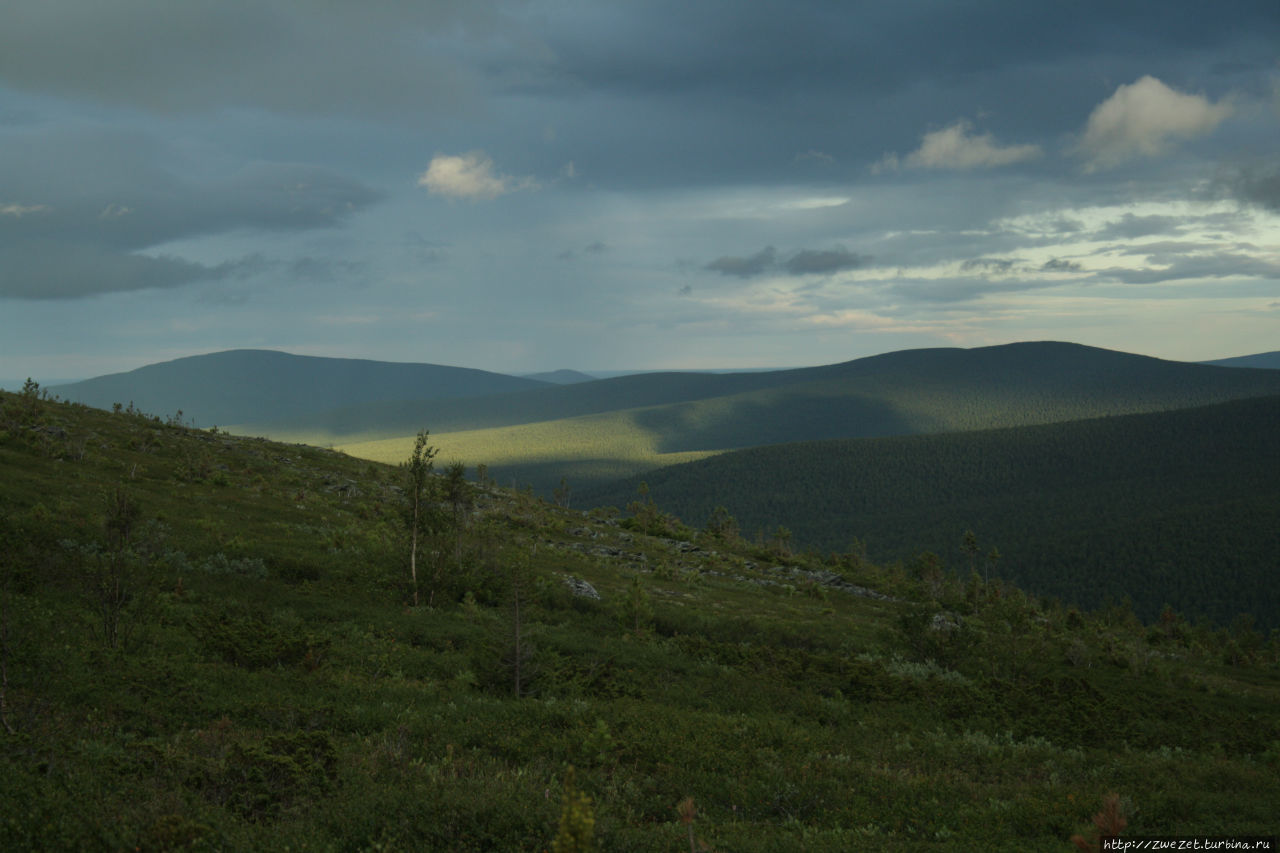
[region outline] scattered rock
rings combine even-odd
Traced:
[[[960,629],[963,624],[962,617],[957,613],[949,611],[943,611],[933,615],[930,625],[930,628],[935,631],[948,634]]]
[[[600,600],[601,597],[597,590],[588,582],[583,579],[570,576],[565,578],[565,583],[571,590],[575,596],[596,600]]]

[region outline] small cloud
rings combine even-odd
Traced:
[[[608,251],[608,246],[600,241],[595,241],[581,248],[581,253],[585,255],[597,255],[602,254]],[[561,260],[572,260],[576,258],[578,254],[574,249],[565,249],[556,257]]]
[[[717,259],[705,265],[704,269],[721,273],[722,275],[749,278],[763,274],[776,265],[776,251],[771,245],[760,251],[748,257],[735,257],[725,256]]]
[[[990,133],[974,134],[972,122],[961,119],[942,129],[924,134],[920,147],[901,161],[896,153],[890,152],[872,167],[873,173],[896,170],[901,166],[912,168],[964,170],[1002,166],[1037,158],[1043,153],[1038,145],[999,145]]]
[[[999,275],[1008,274],[1016,264],[1012,259],[990,258],[978,258],[964,261],[961,265],[961,272],[972,272],[976,271],[984,275]]]
[[[691,285],[687,284],[678,289],[677,294],[681,296],[689,296],[693,293],[693,289]]]
[[[829,154],[813,149],[796,155],[793,162],[798,163],[811,163],[822,166],[829,166],[835,164],[835,158]]]
[[[110,203],[103,209],[99,215],[99,219],[107,220],[116,219],[130,214],[134,211],[128,206]]]
[[[801,249],[780,260],[775,248],[770,246],[748,257],[722,257],[705,265],[704,269],[742,278],[755,277],[778,268],[790,275],[825,274],[863,267],[871,260],[870,256],[850,251],[841,246],[825,250]]]
[[[1080,263],[1057,258],[1052,258],[1044,263],[1041,267],[1041,271],[1048,272],[1071,273],[1083,271],[1083,267]]]
[[[365,270],[365,263],[332,258],[316,258],[306,256],[293,260],[288,266],[288,272],[294,277],[301,280],[330,282],[349,279],[362,274]]]
[[[802,250],[789,257],[783,264],[786,271],[794,275],[817,273],[830,273],[865,266],[870,257],[846,250],[842,246],[829,250]]]
[[[1213,103],[1203,96],[1183,93],[1169,87],[1149,74],[1131,84],[1119,86],[1114,94],[1095,108],[1089,117],[1084,134],[1075,151],[1086,160],[1086,171],[1108,168],[1135,157],[1150,157],[1164,153],[1172,139],[1193,137],[1209,133],[1232,113],[1231,105],[1223,102]]]
[[[331,326],[361,326],[374,325],[380,322],[381,318],[375,315],[338,314],[340,315],[316,315],[311,318],[316,324]]]
[[[0,204],[0,215],[9,216],[16,218],[20,218],[35,213],[45,213],[53,211],[50,206],[41,204],[33,205],[24,205],[13,203]]]
[[[1077,233],[1086,230],[1086,226],[1082,221],[1063,215],[1055,218],[1050,224],[1050,228],[1053,232],[1060,233]]]
[[[561,175],[567,179],[572,180],[578,177],[578,172],[574,162],[569,160],[561,170]]]
[[[1129,239],[1160,234],[1176,233],[1184,223],[1183,219],[1174,216],[1160,215],[1137,216],[1131,213],[1125,213],[1117,220],[1109,223],[1093,237],[1100,240]]]
[[[427,189],[429,193],[462,199],[492,199],[510,192],[538,188],[532,177],[517,178],[498,173],[491,158],[482,151],[474,151],[460,156],[446,155],[437,155],[431,160],[427,169],[418,177],[418,185]]]
[[[887,152],[881,159],[870,166],[871,173],[877,175],[886,172],[890,172],[897,171],[900,167],[900,163],[898,155],[893,152]]]

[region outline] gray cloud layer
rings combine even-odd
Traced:
[[[373,0],[357,4],[278,0],[193,0],[158,5],[152,0],[44,0],[7,9],[0,35],[0,79],[12,86],[74,98],[86,97],[164,112],[179,112],[226,106],[254,106],[295,113],[331,112],[335,107],[352,114],[455,107],[473,92],[475,72],[456,55],[461,42],[502,37],[503,25],[497,3],[484,0]]]
[[[40,318],[81,316],[83,329],[121,336],[138,321],[108,313],[129,302],[168,322],[173,350],[195,346],[192,327],[209,328],[200,346],[306,344],[391,357],[446,359],[503,368],[536,358],[629,365],[742,350],[744,359],[797,363],[860,347],[965,344],[1050,330],[1141,327],[1109,299],[1138,292],[1174,328],[1169,300],[1273,287],[1280,172],[1275,157],[1279,23],[1274,0],[1240,0],[1209,11],[1193,0],[1086,0],[1073,4],[931,0],[853,4],[814,0],[376,0],[361,4],[307,0],[49,0],[7,4],[0,27],[0,301],[0,338],[14,351],[46,347]],[[911,329],[868,343],[814,329]],[[74,304],[76,297],[143,289],[168,292]],[[1259,303],[1214,306],[1246,324]],[[308,280],[306,311],[287,286]],[[1054,286],[1053,300],[1029,293]]]
[[[314,167],[285,163],[254,163],[224,177],[193,180],[153,164],[155,152],[145,139],[109,131],[58,136],[9,135],[0,156],[0,173],[6,176],[0,200],[0,296],[34,299],[61,299],[116,291],[175,286],[202,279],[220,278],[247,269],[245,261],[209,266],[172,257],[138,254],[175,240],[220,234],[237,229],[297,231],[335,226],[377,199],[379,194],[345,177]]]

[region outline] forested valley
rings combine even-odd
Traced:
[[[767,542],[782,525],[794,550],[842,551],[856,543],[876,562],[898,561],[910,568],[934,558],[962,576],[972,572],[1011,580],[1028,590],[1089,609],[1129,598],[1141,618],[1155,620],[1167,603],[1179,612],[1225,624],[1245,613],[1267,628],[1277,627],[1280,616],[1280,458],[1280,397],[1269,396],[1189,409],[996,430],[786,444],[727,453],[584,492],[583,502],[626,507],[642,481],[653,502],[682,518],[701,524],[723,505],[749,537]],[[964,533],[974,533],[979,551],[965,548]]]

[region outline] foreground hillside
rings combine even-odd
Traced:
[[[1250,613],[1266,627],[1280,627],[1280,443],[1280,395],[1182,410],[1007,429],[933,435],[788,444],[729,453],[644,475],[653,500],[682,519],[706,520],[716,506],[724,505],[749,532],[787,526],[795,546],[837,550],[860,538],[873,560],[911,560],[924,549],[938,554],[948,566],[966,571],[973,565],[1037,592],[1089,607],[1130,596],[1139,615],[1153,620],[1165,605],[1226,624],[1241,613]],[[625,506],[635,499],[638,478],[583,491],[578,498],[590,505]],[[961,549],[964,531],[975,531],[983,547],[976,560]],[[995,546],[1002,555],[993,567],[985,556]]]
[[[7,850],[120,849],[574,850],[584,837],[606,850],[680,850],[692,838],[718,850],[1066,850],[1113,791],[1134,835],[1272,833],[1280,780],[1280,648],[1244,625],[1228,631],[1190,625],[1172,613],[1147,627],[1122,608],[1092,615],[1040,605],[1012,587],[881,568],[856,555],[807,560],[743,543],[728,526],[683,530],[650,506],[632,523],[549,505],[518,493],[439,477],[417,561],[419,606],[413,606],[405,518],[410,472],[311,448],[201,431],[127,412],[113,414],[44,401],[35,392],[0,396],[0,661],[0,846]]]

